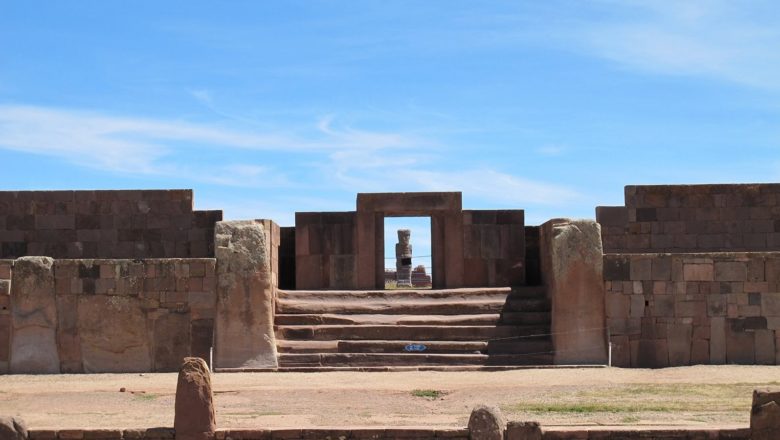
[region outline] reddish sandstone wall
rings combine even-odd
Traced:
[[[602,226],[602,235],[605,253],[695,252],[746,251],[780,251],[780,184],[724,184],[720,185],[683,185],[625,186],[625,207],[596,207],[597,220]]]
[[[463,210],[463,220],[464,286],[469,287],[497,287],[521,285],[525,284],[525,235],[523,210]]]
[[[29,286],[23,290],[15,290],[8,299],[12,307],[9,315],[0,314],[0,344],[2,341],[4,316],[8,317],[12,329],[9,343],[11,372],[21,373],[40,370],[65,373],[177,371],[184,356],[198,356],[208,360],[212,345],[216,300],[214,259],[147,259],[143,260],[55,260],[47,277],[15,270],[12,277],[14,284]],[[30,313],[53,317],[38,323],[33,329],[27,322]],[[57,341],[53,345],[37,344],[35,340],[47,338],[47,331],[53,332]],[[39,352],[31,354],[26,351],[32,343]],[[14,344],[16,336],[25,338],[25,344]],[[42,359],[59,365],[40,365]],[[0,277],[7,265],[3,261],[0,265]],[[29,291],[44,292],[34,297],[29,296]],[[40,353],[50,347],[53,353]],[[0,362],[4,351],[0,347]]]
[[[192,258],[213,257],[213,225],[222,218],[222,211],[193,211],[193,195],[191,190],[114,190],[108,191],[0,191],[0,258],[16,258],[24,256],[48,256],[54,258]]]
[[[296,273],[295,288],[300,289],[355,289],[357,285],[357,265],[356,228],[356,212],[333,212],[311,213],[298,212],[296,216],[295,239],[295,269]]]
[[[661,367],[700,364],[780,364],[780,253],[660,254],[605,255],[604,262],[607,318],[613,345],[613,364],[622,367]]]

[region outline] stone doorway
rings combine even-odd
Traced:
[[[432,277],[433,260],[431,236],[432,231],[431,224],[431,218],[427,216],[409,217],[386,216],[384,221],[383,259],[384,263],[385,289],[414,288],[430,288],[432,284]],[[409,231],[410,247],[411,252],[407,255],[403,254],[400,261],[398,260],[396,246],[399,242],[399,231]],[[409,281],[407,285],[404,281]]]

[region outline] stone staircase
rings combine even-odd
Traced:
[[[550,306],[543,287],[517,287],[437,290],[317,291],[279,291],[276,305],[275,326],[280,370],[301,371],[317,371],[347,369],[373,370],[387,369],[505,369],[536,365],[552,365],[553,359],[550,332]]]

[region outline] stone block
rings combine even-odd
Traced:
[[[11,373],[35,374],[60,372],[60,363],[56,340],[57,314],[53,266],[53,259],[45,257],[24,257],[16,260],[13,273],[11,304],[11,320],[12,336],[9,365]]]
[[[186,357],[179,371],[176,393],[174,427],[176,440],[210,440],[214,438],[216,427],[215,409],[213,401],[213,395],[209,368],[204,360],[200,358]]]
[[[710,364],[710,353],[709,355],[710,342],[705,339],[693,339],[691,349],[691,354],[690,365],[695,365]]]
[[[604,279],[614,281],[625,281],[630,280],[631,269],[631,261],[630,257],[621,256],[605,255],[604,260]]]
[[[747,265],[742,262],[714,262],[714,281],[745,281],[747,278]]]
[[[755,363],[755,341],[753,333],[735,331],[731,326],[727,326],[726,331],[726,358],[728,363],[749,365]]]
[[[764,316],[780,316],[780,293],[776,292],[769,293],[763,293],[761,296],[761,314]]]
[[[676,324],[670,324],[667,329],[668,345],[668,357],[670,366],[682,366],[689,365],[691,360],[692,334],[692,328],[690,325]]]
[[[714,317],[710,319],[711,338],[710,336],[710,364],[726,364],[726,318],[722,317]]]
[[[523,422],[511,421],[507,424],[506,433],[506,440],[542,440],[542,433],[541,428],[538,422]]]
[[[153,371],[162,372],[168,372],[175,371],[182,363],[184,359],[189,353],[191,345],[190,334],[191,336],[190,319],[189,314],[175,312],[162,314],[154,322],[154,338],[152,342],[154,352],[153,367]]]
[[[620,294],[612,294],[606,296],[606,312],[608,318],[626,318],[629,316],[630,298],[628,295]]]
[[[89,373],[128,372],[148,372],[152,369],[146,320],[140,299],[132,296],[80,296],[78,306],[78,333],[80,337],[84,372]]]
[[[775,355],[776,351],[775,342],[776,337],[774,331],[770,330],[757,330],[754,332],[755,344],[755,363],[762,365],[775,365]]]
[[[504,435],[507,425],[502,413],[497,407],[491,407],[483,405],[479,405],[474,408],[471,413],[468,424],[469,436],[470,440],[504,440]]]
[[[652,279],[652,258],[641,257],[643,258],[632,258],[630,265],[630,279],[634,281],[641,281],[648,280]]]
[[[712,281],[714,276],[713,271],[713,264],[683,264],[683,276],[685,281]]]
[[[657,257],[652,260],[652,270],[651,279],[661,281],[667,281],[671,280],[671,273],[672,261],[671,257]]]

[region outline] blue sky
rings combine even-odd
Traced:
[[[208,2],[4,1],[0,15],[0,189],[193,188],[198,209],[224,209],[226,218],[271,218],[284,225],[292,224],[295,211],[354,210],[356,192],[462,190],[465,208],[525,208],[528,225],[554,217],[594,217],[594,206],[621,204],[624,184],[780,181],[780,4],[776,1],[409,1],[254,1]]]

